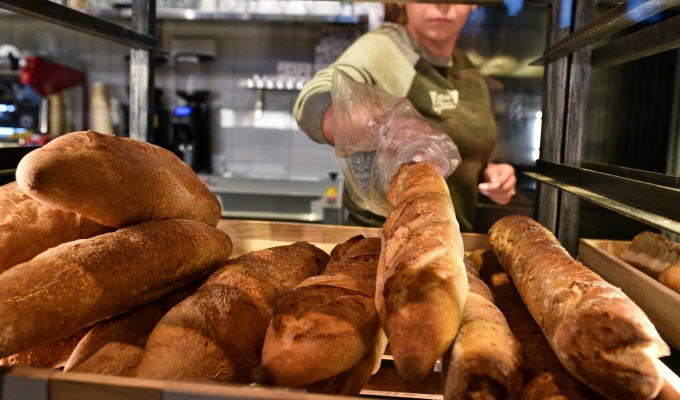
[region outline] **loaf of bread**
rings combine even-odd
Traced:
[[[661,273],[659,277],[659,281],[664,285],[668,287],[678,293],[680,293],[680,264],[676,264],[668,267]]]
[[[445,352],[442,361],[442,382],[444,399],[514,399],[523,387],[522,362],[520,344],[511,331],[502,313],[494,304],[491,292],[480,278],[472,261],[465,257],[465,263],[470,290],[465,304],[461,326],[451,350]]]
[[[134,371],[141,360],[148,338],[157,323],[169,310],[187,297],[195,292],[203,280],[199,280],[184,287],[152,303],[96,323],[77,345],[66,362],[63,372],[77,372],[121,376],[134,376]]]
[[[95,237],[65,243],[44,252],[25,263],[20,264],[0,274],[0,358],[68,335],[101,320],[153,301],[193,281],[214,271],[227,261],[232,249],[232,244],[227,234],[207,224],[186,220],[148,221]]]
[[[362,359],[368,351],[372,353],[380,328],[374,300],[377,266],[381,248],[380,239],[357,236],[335,247],[330,255],[330,260],[322,275],[308,278],[278,300],[267,331],[262,352],[262,363],[253,372],[253,381],[260,384],[293,387],[299,387],[331,378],[348,370]]]
[[[656,279],[659,279],[659,275],[667,268],[674,264],[680,263],[680,244],[668,240],[662,235],[651,232],[643,232],[634,237],[630,245],[620,256],[620,258],[647,274]]]
[[[431,371],[435,363],[452,344],[459,328],[468,291],[468,283],[463,261],[464,251],[462,238],[446,182],[431,164],[425,162],[402,165],[391,182],[387,194],[388,215],[382,229],[383,250],[379,261],[376,294],[376,302],[381,324],[387,335],[397,371],[408,382],[418,381]]]
[[[50,206],[78,213],[107,226],[122,227],[149,220],[186,219],[202,222],[215,226],[221,217],[221,207],[215,195],[201,182],[192,169],[172,153],[162,148],[143,141],[86,131],[67,134],[28,154],[20,162],[17,168],[16,179],[21,190],[32,198]]]
[[[355,364],[347,370],[328,379],[303,386],[308,392],[348,396],[357,396],[361,391],[369,380],[372,375],[376,373],[380,366],[383,353],[387,344],[387,339],[382,330],[380,330],[373,347]]]
[[[15,265],[28,261],[45,250],[66,242],[93,237],[97,235],[113,231],[114,228],[107,227],[74,212],[62,210],[42,204],[23,193],[15,181],[0,187],[0,273]]]
[[[488,286],[491,290],[495,304],[503,313],[510,329],[521,344],[521,351],[523,362],[522,368],[525,385],[518,398],[525,400],[542,400],[547,399],[562,400],[575,400],[604,399],[601,395],[594,391],[577,379],[563,367],[542,331],[527,308],[513,284],[492,250],[479,249],[471,253],[470,258],[478,269],[480,277]]]
[[[0,359],[0,366],[26,366],[42,368],[59,368],[64,366],[82,338],[83,338],[92,327],[86,327],[68,336],[48,342],[43,344]]]
[[[525,216],[514,215],[500,219],[490,228],[490,242],[502,265],[514,283],[531,314],[538,323],[563,366],[583,382],[606,397],[617,399],[650,399],[658,394],[663,384],[663,380],[655,364],[656,358],[669,354],[669,349],[643,311],[621,291],[572,258],[549,231],[538,223]]]
[[[266,332],[277,300],[306,278],[321,273],[327,264],[329,256],[325,252],[306,242],[298,242],[291,245],[275,247],[246,254],[231,260],[207,279],[195,293],[171,309],[156,326],[150,335],[142,360],[137,368],[136,376],[145,378],[250,383],[252,370],[261,362],[261,352]]]

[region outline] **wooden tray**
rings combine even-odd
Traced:
[[[77,373],[61,373],[55,370],[22,367],[12,368],[0,368],[0,400],[216,400],[221,399],[304,400],[361,399],[359,398],[311,394],[292,389],[265,389],[252,386],[153,380]],[[330,252],[334,246],[358,234],[376,238],[380,233],[379,229],[372,228],[240,220],[222,220],[217,226],[229,234],[234,244],[234,257],[252,251],[302,240],[310,242]],[[441,399],[440,373],[432,371],[423,382],[416,385],[407,385],[389,365],[389,356],[385,356],[383,367],[371,379],[362,392],[362,399],[374,397],[385,398]],[[611,252],[590,240],[581,246],[585,258],[581,260],[609,280],[604,274],[596,270],[597,265],[610,265],[612,257]],[[667,382],[657,400],[680,400],[680,378],[660,362],[659,365]],[[490,247],[486,235],[464,233],[463,238],[466,251]],[[636,270],[627,272],[635,275],[628,280],[633,287],[636,279],[643,280],[647,276]],[[665,287],[652,280],[644,285],[660,286],[662,292]],[[665,309],[668,314],[677,315],[669,309]]]
[[[217,224],[218,228],[228,233],[234,245],[233,257],[238,256],[249,252],[280,245],[285,245],[298,241],[307,241],[319,247],[328,252],[336,245],[344,242],[353,236],[360,235],[367,237],[380,237],[380,228],[294,223],[223,219]],[[488,235],[472,233],[462,233],[465,251],[471,251],[481,248],[489,248]]]
[[[579,247],[578,258],[581,262],[610,283],[620,288],[625,293],[645,312],[656,327],[662,337],[676,348],[680,350],[680,295],[654,279],[619,258],[620,254],[627,248],[630,242],[624,241],[581,239]]]

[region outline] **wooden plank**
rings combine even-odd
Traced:
[[[49,378],[58,371],[57,370],[23,367],[4,368],[0,368],[0,399],[7,400],[49,400]]]
[[[625,247],[627,242],[621,242],[601,240],[581,239],[578,254],[578,260],[612,284],[618,287],[632,299],[648,316],[662,337],[675,347],[680,349],[680,299],[680,295],[664,285],[625,262],[618,257]]]
[[[425,376],[423,380],[415,383],[407,384],[394,368],[381,368],[377,373],[372,376],[362,390],[361,394],[368,395],[374,395],[386,397],[429,399],[442,399],[441,376],[441,372],[431,372]]]
[[[164,381],[103,375],[70,372],[56,374],[51,377],[49,384],[50,400],[162,400]]]
[[[163,393],[163,400],[244,400],[248,399],[269,400],[338,400],[337,396],[308,393],[300,389],[282,388],[268,388],[257,386],[250,386],[210,383],[167,381]],[[359,400],[359,398],[347,396],[341,399],[353,400],[351,399]]]
[[[574,53],[569,69],[568,84],[568,100],[566,104],[566,124],[564,136],[563,163],[570,165],[579,165],[585,153],[585,148],[587,121],[587,108],[589,93],[591,70],[591,48],[583,48]],[[562,193],[558,212],[556,237],[572,256],[576,255],[578,247],[580,216],[580,198],[572,194]],[[596,0],[579,0],[576,5],[575,18],[574,24],[577,29],[589,23],[595,18]]]
[[[661,390],[659,394],[656,398],[656,400],[680,400],[680,378],[662,362],[658,360],[657,365],[660,372],[664,379],[664,385]]]
[[[564,141],[564,134],[566,99],[568,75],[569,58],[562,58],[547,65],[545,73],[544,94],[545,92],[542,119],[542,127],[540,145],[540,159],[556,162],[562,162],[562,152]],[[537,220],[545,227],[552,232],[556,232],[558,223],[558,210],[560,198],[560,193],[558,189],[539,182],[537,190],[538,194],[536,207],[537,211]],[[570,31],[570,26],[562,27],[560,19],[562,6],[568,6],[569,2],[558,0],[552,3],[548,10],[548,45],[555,43],[567,36]]]
[[[350,238],[357,235],[362,235],[366,237],[380,237],[380,228],[315,224],[309,223],[294,223],[263,221],[222,219],[216,227],[229,234],[234,246],[233,257],[274,246],[286,245],[298,241],[307,241],[329,252],[339,243],[343,243]],[[488,238],[486,234],[468,233],[462,233],[465,251],[471,251],[481,248],[489,248]]]

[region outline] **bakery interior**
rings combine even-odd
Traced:
[[[90,129],[119,136],[140,139],[172,151],[190,167],[219,200],[224,226],[250,233],[251,227],[272,226],[262,238],[243,236],[242,254],[262,240],[277,244],[305,238],[307,228],[323,237],[351,231],[377,236],[377,230],[342,226],[347,214],[342,209],[343,172],[332,147],[313,142],[299,128],[291,111],[300,89],[317,70],[328,65],[359,36],[378,27],[384,18],[382,3],[295,0],[0,0],[0,185],[14,181],[13,174],[21,157],[65,133]],[[621,270],[620,259],[611,255],[641,232],[650,231],[677,242],[680,229],[677,209],[680,169],[680,42],[678,1],[616,1],[479,0],[463,2],[477,5],[457,43],[487,79],[498,138],[491,161],[511,164],[517,172],[517,193],[508,205],[501,206],[480,195],[474,233],[485,237],[492,225],[505,216],[518,214],[534,218],[555,234],[569,253],[631,297],[648,315],[670,347],[671,355],[661,359],[674,374],[680,374],[680,295],[629,266]],[[19,398],[52,378],[40,371],[0,375],[0,399]],[[187,386],[174,386],[174,398],[255,398],[246,392],[223,392]],[[101,389],[106,380],[61,381],[61,385],[76,392]],[[397,392],[430,390],[431,382],[412,388],[388,380]],[[123,380],[109,384],[135,392],[136,383]],[[385,391],[362,392],[362,397],[391,398]],[[283,391],[265,398],[303,398]],[[402,397],[443,398],[430,392]],[[658,398],[680,398],[680,394],[662,392]],[[285,237],[286,226],[300,237]]]

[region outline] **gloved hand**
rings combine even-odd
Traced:
[[[461,160],[457,147],[442,128],[424,119],[407,99],[393,96],[376,86],[356,82],[342,70],[336,69],[333,76],[332,96],[335,143],[336,154],[341,164],[345,176],[348,193],[354,202],[358,205],[376,214],[386,216],[387,212],[385,197],[390,181],[402,164],[413,161],[432,163],[445,179],[453,172]]]

